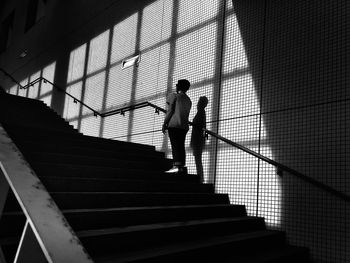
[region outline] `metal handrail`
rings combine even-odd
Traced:
[[[338,191],[331,187],[310,177],[303,174],[285,165],[275,161],[254,151],[250,150],[250,149],[232,141],[224,137],[205,128],[201,128],[205,133],[210,135],[220,140],[253,156],[272,165],[281,170],[289,173],[317,187],[338,197],[346,201],[350,201],[350,196]],[[125,112],[149,106],[155,108],[155,112],[157,113],[161,112],[166,113],[166,110],[158,106],[147,101],[142,103],[124,107],[107,112],[100,115],[103,117],[110,116],[116,114],[120,114],[124,115]],[[188,123],[193,126],[193,122]]]
[[[97,111],[92,108],[77,98],[67,92],[63,89],[52,82],[43,77],[38,77],[38,78],[27,84],[28,85],[22,86],[20,84],[20,89],[27,89],[32,86],[41,81],[45,82],[43,83],[48,83],[50,84],[60,92],[61,92],[70,97],[73,99],[74,103],[79,103],[93,112],[94,116],[101,116],[101,114]]]
[[[249,149],[224,137],[223,137],[218,134],[204,128],[202,130],[206,133],[226,143],[251,155],[274,166],[279,169],[287,172],[313,185],[346,201],[350,201],[350,196],[339,191],[338,191],[331,187],[299,172],[285,165],[275,161]],[[33,81],[25,86],[21,86],[10,74],[6,73],[13,80],[18,84],[19,84],[20,88],[25,89],[35,84],[40,81],[48,82],[53,86],[73,99],[75,103],[79,102],[84,106],[92,111],[96,117],[99,116],[102,118],[117,114],[125,115],[125,112],[145,107],[151,107],[155,109],[155,114],[161,112],[166,113],[166,110],[156,105],[149,102],[148,101],[115,109],[107,112],[101,113],[93,109],[61,88],[45,78],[41,77]],[[189,122],[189,124],[193,126],[193,123]],[[0,70],[4,72],[5,71],[0,68]]]
[[[63,263],[67,262],[92,263],[91,258],[85,250],[76,234],[72,230],[64,216],[38,177],[26,161],[21,153],[1,124],[0,125],[0,195],[0,219],[3,213],[3,209],[9,189],[11,189],[23,212],[26,217],[26,224],[19,244],[14,262],[26,262],[29,255],[33,262],[38,262]],[[0,246],[0,259],[3,263],[4,256]]]

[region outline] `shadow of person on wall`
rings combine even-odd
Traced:
[[[193,120],[193,125],[191,137],[190,146],[192,148],[196,166],[197,173],[200,178],[200,180],[203,184],[204,180],[203,168],[202,159],[202,154],[205,144],[205,132],[201,129],[206,128],[206,114],[205,109],[208,104],[208,98],[205,96],[203,96],[199,98],[197,105],[197,112]]]

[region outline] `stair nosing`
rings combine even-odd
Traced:
[[[204,208],[225,207],[239,207],[241,208],[245,206],[243,205],[221,204],[211,204],[203,205],[199,204],[197,205],[180,205],[158,206],[153,206],[125,207],[105,208],[101,208],[79,209],[61,209],[62,213],[67,214],[71,213],[72,214],[98,212],[104,212],[125,211],[148,210],[175,209],[179,209],[184,208],[188,209],[193,208]],[[23,215],[24,213],[19,211],[16,211],[12,212],[4,212],[3,214],[4,216],[9,215]]]
[[[183,221],[171,222],[164,222],[151,224],[141,225],[135,225],[120,227],[109,228],[88,230],[81,230],[76,232],[79,238],[84,237],[93,237],[98,236],[119,234],[136,232],[149,231],[163,229],[169,229],[181,227],[195,226],[224,223],[245,221],[254,221],[263,220],[263,217],[241,216],[243,217],[236,217],[214,218],[210,218],[194,220]]]

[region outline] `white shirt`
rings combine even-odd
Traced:
[[[179,92],[181,93],[173,93],[168,96],[167,101],[167,113],[172,109],[174,109],[173,115],[171,117],[169,121],[168,126],[170,128],[178,128],[188,130],[189,128],[188,119],[192,104],[192,103],[189,97],[185,93]]]

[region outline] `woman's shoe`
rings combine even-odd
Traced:
[[[167,173],[179,173],[179,169],[180,171],[179,167],[174,167],[169,170],[164,172]]]

